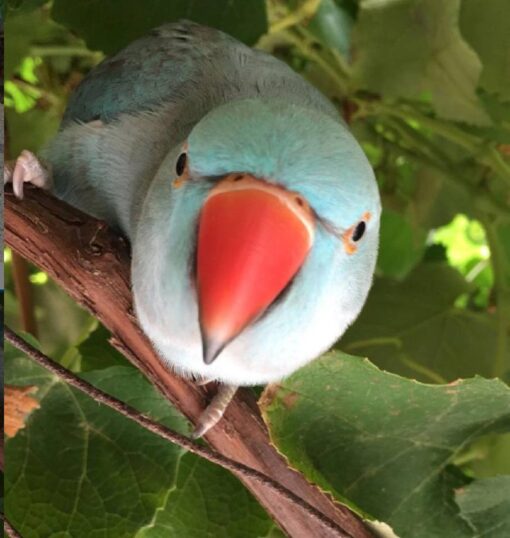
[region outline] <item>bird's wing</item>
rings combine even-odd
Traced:
[[[134,113],[155,108],[173,98],[180,93],[181,88],[197,76],[200,66],[206,64],[230,38],[221,32],[187,21],[182,21],[177,23],[166,24],[154,30],[147,35],[133,42],[114,56],[106,59],[89,73],[71,96],[64,117],[64,123],[74,120],[85,122],[96,120],[107,122],[114,120],[121,113]]]
[[[293,96],[303,104],[321,109],[328,114],[336,115],[332,105],[314,88],[282,62],[271,56],[248,47],[220,31],[188,21],[181,21],[163,25],[142,38],[135,41],[114,56],[105,60],[88,74],[72,95],[63,119],[63,126],[72,121],[89,122],[97,119],[107,123],[124,113],[136,113],[147,110],[153,110],[162,105],[194,101],[199,108],[207,109],[234,98],[262,96],[281,97],[287,100]]]

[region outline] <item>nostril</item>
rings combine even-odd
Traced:
[[[243,179],[243,175],[241,174],[239,174],[233,178],[234,183],[235,182],[239,181]]]
[[[301,207],[305,206],[304,205],[304,202],[302,198],[298,197],[296,197],[295,200],[297,204]]]

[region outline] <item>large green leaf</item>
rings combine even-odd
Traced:
[[[361,0],[358,22],[354,30],[354,59],[355,79],[358,86],[391,97],[417,98],[424,92],[430,92],[436,112],[445,118],[481,124],[490,122],[488,117],[481,107],[475,90],[483,66],[476,54],[462,38],[458,26],[458,16],[460,0],[400,0]]]
[[[166,22],[171,22],[184,18],[218,28],[249,44],[253,44],[267,29],[267,22],[265,4],[264,0],[198,0],[194,2],[187,0],[145,0],[142,5],[138,0],[54,0],[52,13],[55,20],[63,24],[84,38],[89,48],[110,54],[115,52],[133,40],[143,35],[148,31]]]
[[[370,357],[376,364],[384,369],[424,381],[454,380],[460,377],[468,377],[478,374],[490,377],[493,373],[493,365],[497,352],[497,323],[493,316],[485,312],[474,312],[454,306],[456,299],[471,288],[459,272],[440,262],[426,262],[419,266],[401,283],[388,278],[377,279],[359,318],[340,341],[339,347],[344,351]]]
[[[98,327],[83,341],[77,346],[77,350],[80,356],[80,366],[79,370],[82,372],[98,370],[115,366],[120,366],[128,364],[127,359],[116,350],[109,342],[111,335],[102,325],[98,325]]]
[[[181,450],[69,387],[14,351],[7,363],[6,382],[21,385],[37,385],[41,407],[29,417],[25,428],[6,444],[6,510],[8,517],[25,538],[35,538],[58,534],[80,538],[110,537],[121,538],[146,537],[199,538],[203,536],[253,538],[267,534],[273,525],[260,506],[230,473]],[[182,432],[187,430],[186,422],[134,368],[117,366],[84,375],[88,380],[164,423]]]
[[[473,203],[467,191],[463,189],[458,183],[454,183],[437,170],[429,167],[420,167],[416,172],[415,178],[416,184],[416,189],[413,195],[411,217],[427,230],[446,225],[459,213],[463,213],[467,215],[473,215]]]
[[[478,538],[508,538],[510,534],[510,476],[501,476],[477,481],[468,486],[459,489],[456,493],[456,501],[460,508],[462,516],[476,532],[472,534]]]
[[[381,217],[380,242],[380,248],[377,263],[377,267],[384,275],[398,278],[406,275],[421,259],[425,250],[426,231],[422,228],[418,226],[413,226],[410,220],[399,214],[390,210],[384,210]]]
[[[490,433],[510,430],[510,389],[499,380],[472,379],[446,385],[426,385],[379,370],[367,361],[336,352],[326,355],[265,392],[262,402],[264,416],[275,444],[292,465],[340,500],[348,499],[376,518],[389,523],[398,535],[416,538],[452,538],[472,536],[469,526],[458,514],[453,492],[467,480],[449,463],[458,451],[479,437]]]
[[[464,37],[477,53],[483,63],[483,68],[480,80],[480,85],[489,92],[498,94],[504,100],[510,101],[510,63],[509,59],[510,41],[510,2],[506,0],[463,0],[460,17],[460,27]]]
[[[247,492],[243,492],[239,483],[227,475],[226,471],[187,453],[180,461],[175,489],[171,491],[149,525],[143,528],[136,534],[134,538],[194,537],[199,538],[210,536],[215,538],[248,537],[263,538],[267,533],[273,538],[283,538],[282,532],[271,526],[262,511],[256,508],[253,500]]]

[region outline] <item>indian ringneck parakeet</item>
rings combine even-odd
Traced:
[[[381,205],[373,172],[362,150],[340,118],[335,108],[322,94],[282,62],[265,53],[250,48],[219,31],[189,22],[162,25],[92,70],[71,97],[60,130],[39,159],[26,150],[5,174],[19,197],[26,181],[51,189],[59,197],[121,230],[132,242],[132,287],[138,320],[164,362],[180,374],[202,380],[218,380],[224,387],[200,420],[195,435],[200,435],[217,421],[237,386],[279,381],[327,350],[356,318],[370,289],[376,259]]]

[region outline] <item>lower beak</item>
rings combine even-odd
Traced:
[[[214,361],[227,344],[264,313],[291,281],[304,262],[313,244],[315,225],[313,214],[303,197],[279,187],[245,174],[232,174],[221,181],[210,193],[203,206],[199,221],[196,269],[200,324],[202,336],[204,363],[209,364]]]

